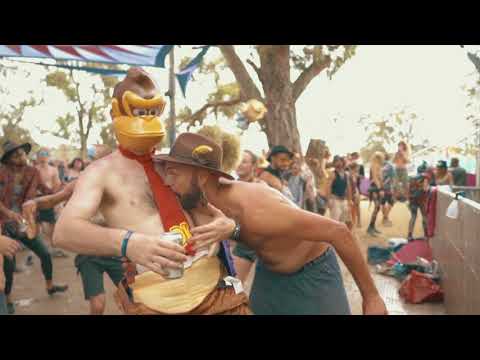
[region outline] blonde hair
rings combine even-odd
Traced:
[[[376,151],[372,156],[370,160],[371,163],[377,165],[383,165],[383,163],[385,160],[385,156],[382,152]]]
[[[197,133],[204,136],[209,138],[215,142],[220,145],[223,151],[222,170],[228,173],[232,172],[233,170],[237,168],[241,160],[240,138],[234,134],[228,133],[222,130],[219,126],[215,125],[216,126],[205,126],[198,131]]]

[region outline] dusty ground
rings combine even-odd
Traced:
[[[66,314],[77,315],[87,314],[89,310],[88,304],[83,297],[83,291],[80,278],[76,273],[73,263],[73,253],[68,259],[54,259],[54,281],[61,283],[67,283],[70,287],[69,292],[51,297],[46,294],[44,281],[41,273],[39,260],[34,257],[34,266],[26,268],[25,273],[15,274],[14,300],[26,300],[25,305],[17,304],[17,315],[24,315],[40,314],[45,315],[62,315]],[[373,238],[366,234],[366,224],[369,219],[370,211],[368,207],[368,202],[362,202],[362,228],[354,230],[359,244],[365,256],[367,247],[371,245],[386,245],[387,238],[394,237],[405,237],[409,215],[405,204],[396,204],[391,215],[394,226],[390,228],[386,228],[381,225],[381,215],[377,228],[383,233],[379,237]],[[373,273],[376,284],[386,302],[390,314],[444,314],[443,304],[406,305],[399,299],[397,290],[400,284],[395,279],[379,275]],[[351,276],[342,264],[344,280],[353,314],[361,314],[362,310],[361,297],[357,288]],[[113,300],[114,286],[106,275],[105,282],[107,297],[106,315],[121,314]],[[24,251],[18,255],[18,264],[24,264],[28,252]],[[416,235],[420,236],[420,219],[417,219]],[[29,299],[34,300],[28,305]],[[246,284],[247,290],[250,284]]]
[[[362,202],[362,227],[354,230],[359,244],[366,259],[367,248],[372,245],[387,246],[387,242],[389,238],[398,237],[406,238],[410,217],[406,203],[396,203],[389,217],[393,223],[393,227],[386,227],[382,226],[382,215],[378,215],[377,228],[382,234],[377,237],[372,237],[366,234],[366,230],[370,217],[373,206],[369,209],[368,201]],[[443,304],[422,304],[414,305],[404,303],[398,294],[398,288],[401,286],[399,281],[391,277],[376,274],[373,267],[370,267],[372,275],[390,314],[395,315],[441,315],[446,313]],[[342,268],[344,280],[353,314],[361,314],[362,310],[361,297],[359,291],[346,267],[342,264]],[[421,229],[421,215],[418,215],[413,237],[419,237],[424,235]]]

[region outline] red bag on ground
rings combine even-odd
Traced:
[[[413,270],[407,278],[402,284],[399,290],[399,295],[408,303],[418,304],[425,302],[436,302],[443,301],[443,292],[439,285],[437,284],[425,274]]]

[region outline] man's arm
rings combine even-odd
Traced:
[[[21,222],[22,220],[22,216],[10,210],[4,202],[6,197],[6,190],[8,178],[5,168],[0,168],[0,181],[3,185],[3,186],[0,193],[0,211],[4,217],[10,220],[13,220],[17,222]]]
[[[267,185],[271,186],[271,187],[276,189],[280,191],[282,191],[282,189],[283,185],[281,181],[271,174],[266,171],[263,171],[260,176],[259,178],[267,183]]]
[[[47,195],[30,200],[26,201],[22,206],[22,214],[29,224],[32,230],[33,234],[37,232],[35,227],[37,210],[48,209],[53,208],[60,203],[68,200],[71,196],[73,192],[75,185],[75,181],[68,184],[65,188],[60,191],[56,193],[51,195]]]
[[[325,217],[289,206],[264,191],[264,194],[253,194],[247,198],[259,199],[249,221],[249,228],[252,232],[270,237],[281,237],[289,233],[295,233],[297,237],[306,241],[328,243],[332,245],[353,276],[365,302],[371,299],[378,300],[379,295],[369,271],[367,264],[352,234],[345,225]],[[257,249],[258,245],[242,238],[248,246],[261,252],[261,248]],[[288,221],[278,221],[278,219],[288,219]],[[276,224],[273,226],[265,226],[265,224]],[[255,191],[260,192],[260,188]]]
[[[41,181],[40,175],[39,171],[35,168],[33,168],[31,175],[31,179],[27,186],[27,188],[25,194],[24,202],[35,198],[37,194],[38,189],[43,187],[47,189],[43,184]]]
[[[107,228],[93,224],[90,220],[98,212],[105,189],[105,180],[109,171],[102,163],[94,163],[82,173],[75,186],[72,196],[63,211],[55,227],[53,238],[53,243],[57,246],[70,251],[86,255],[107,256],[121,256],[121,250],[123,239],[127,232],[125,229]],[[134,232],[129,241],[126,253],[127,257],[133,262],[144,266],[151,270],[164,275],[163,266],[180,268],[183,262],[187,260],[182,247],[167,241],[162,240],[160,236],[152,236]]]
[[[55,227],[53,242],[56,246],[63,248],[70,251],[87,255],[110,256],[120,256],[121,244],[121,240],[126,230],[104,228],[94,224],[89,221],[98,211],[104,191],[104,176],[99,172],[96,176],[92,169],[87,169],[81,177],[77,181],[72,193],[70,200],[65,207]]]
[[[60,180],[59,173],[58,169],[55,167],[53,167],[52,178],[52,189],[53,193],[55,193],[59,191],[61,189],[62,185],[62,184]]]
[[[47,209],[52,208],[61,203],[68,200],[72,196],[75,186],[77,180],[67,184],[62,190],[55,193],[51,195],[48,195],[36,198],[33,200],[36,204],[37,209]]]

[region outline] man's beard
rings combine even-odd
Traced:
[[[197,183],[196,178],[194,182],[192,180],[191,189],[188,193],[184,194],[179,197],[179,200],[182,206],[185,210],[191,210],[197,207],[197,206],[203,198],[203,194]]]

